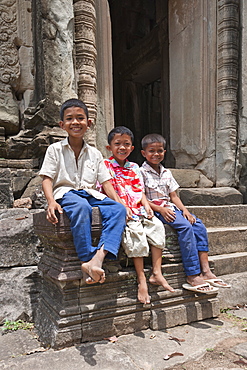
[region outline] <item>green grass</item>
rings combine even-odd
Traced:
[[[29,330],[33,329],[34,328],[34,324],[32,323],[22,321],[24,320],[19,320],[15,321],[5,320],[2,330],[5,331],[15,331],[20,329]]]

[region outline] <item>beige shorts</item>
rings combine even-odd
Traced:
[[[127,256],[130,257],[147,257],[149,254],[149,245],[156,247],[163,250],[165,246],[165,229],[163,224],[155,215],[152,219],[148,219],[141,216],[139,221],[130,220],[128,221],[124,231],[122,239],[122,245]]]

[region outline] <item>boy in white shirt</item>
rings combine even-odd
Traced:
[[[88,118],[88,110],[85,104],[78,99],[69,99],[61,105],[59,126],[68,133],[68,138],[50,145],[47,150],[39,175],[43,177],[43,189],[48,203],[47,216],[48,221],[54,224],[58,222],[55,212],[63,213],[63,209],[69,219],[75,247],[79,258],[82,262],[82,271],[85,279],[88,284],[105,282],[105,273],[102,268],[102,264],[105,257],[116,259],[126,221],[126,209],[111,185],[109,172],[106,168],[101,153],[95,148],[90,146],[84,142],[84,134],[92,123]],[[97,247],[92,246],[91,233],[92,207],[98,207],[102,217],[102,233]],[[101,183],[106,195],[95,190],[97,181]]]

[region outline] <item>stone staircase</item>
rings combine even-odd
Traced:
[[[213,295],[197,294],[182,289],[182,284],[187,280],[184,273],[176,234],[170,227],[166,225],[167,244],[163,259],[163,273],[170,284],[176,289],[175,293],[164,291],[161,287],[149,286],[152,304],[148,305],[141,304],[136,300],[137,292],[136,274],[131,260],[127,259],[124,252],[120,250],[118,262],[106,261],[104,267],[107,272],[107,278],[105,284],[88,285],[83,282],[79,263],[73,244],[67,217],[62,215],[59,222],[56,226],[49,224],[46,220],[44,212],[34,215],[34,224],[35,230],[45,246],[44,253],[38,266],[43,274],[42,290],[36,315],[35,323],[40,335],[41,342],[54,348],[60,348],[81,342],[97,340],[114,335],[121,335],[134,332],[148,328],[159,330],[208,318],[215,317],[219,314],[220,306],[217,293]],[[210,264],[217,276],[247,272],[247,222],[245,217],[247,210],[247,205],[224,205],[222,206],[188,207],[190,211],[202,219],[208,230],[210,250]],[[94,209],[92,233],[96,243],[101,228],[98,210]],[[151,272],[151,262],[148,257],[145,261],[147,278]],[[220,289],[226,291],[230,294],[231,289]]]

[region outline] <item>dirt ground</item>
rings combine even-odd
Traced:
[[[246,338],[239,336],[240,337],[229,338],[224,340],[218,344],[215,348],[211,349],[209,348],[207,352],[203,356],[197,360],[188,361],[183,364],[176,365],[166,370],[210,370],[243,369],[247,369],[247,358],[244,358],[237,354],[233,352],[233,348],[237,345],[241,343],[246,343]],[[237,326],[242,330],[245,328],[247,329],[247,320],[239,319],[226,313],[222,313],[218,318],[223,318],[228,321]]]

